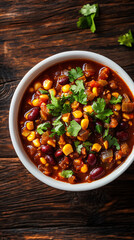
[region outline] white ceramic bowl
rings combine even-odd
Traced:
[[[111,60],[101,55],[92,52],[84,51],[69,51],[67,52],[63,52],[52,56],[47,58],[39,63],[30,70],[23,78],[16,89],[11,102],[9,117],[9,126],[11,138],[13,145],[18,156],[23,164],[29,171],[31,173],[37,178],[41,181],[48,185],[62,190],[75,191],[83,191],[95,189],[105,185],[109,183],[115,179],[123,173],[130,165],[134,159],[134,147],[131,153],[123,164],[116,169],[110,174],[103,178],[90,183],[72,184],[67,183],[55,180],[45,175],[40,171],[38,169],[33,163],[30,159],[27,154],[24,150],[19,136],[18,127],[18,113],[20,105],[21,100],[26,89],[36,76],[49,67],[57,63],[68,60],[75,59],[89,59],[109,67],[119,75],[126,83],[131,90],[132,93],[134,93],[134,84],[132,80],[128,75],[121,67]]]

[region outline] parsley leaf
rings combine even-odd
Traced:
[[[96,30],[96,28],[94,20],[97,15],[98,17],[98,4],[94,4],[90,5],[91,4],[87,4],[85,5],[81,8],[80,12],[83,16],[79,18],[79,20],[77,22],[77,27],[80,28],[90,28],[91,32],[93,32],[93,34]]]
[[[97,101],[95,102],[93,102],[92,106],[93,110],[97,113],[95,116],[100,119],[104,121],[106,120],[106,118],[113,114],[112,110],[110,109],[105,109],[106,103],[104,99],[102,98],[97,98]]]
[[[108,141],[109,144],[109,147],[114,146],[115,146],[117,150],[120,150],[120,146],[116,138],[111,136],[112,135],[109,135],[104,138]]]
[[[100,134],[101,134],[102,130],[102,126],[98,124],[97,124],[95,128],[96,132]]]
[[[60,116],[54,121],[52,122],[54,123],[52,123],[54,127],[51,131],[53,133],[49,136],[52,137],[56,134],[59,136],[63,135],[65,132],[65,128],[64,124],[60,121],[61,116]]]
[[[122,100],[122,96],[120,95],[119,94],[118,98],[117,98],[113,96],[112,97],[110,101],[111,104],[116,104],[121,102]]]
[[[87,103],[87,96],[85,92],[85,88],[83,82],[83,80],[78,80],[74,83],[77,85],[72,85],[70,89],[73,93],[73,96],[76,101],[82,104],[86,105]]]
[[[61,172],[61,176],[65,178],[68,178],[72,176],[73,175],[73,171],[71,170],[64,170]]]
[[[125,34],[120,36],[118,39],[118,42],[121,44],[119,45],[124,45],[128,47],[132,47],[132,44],[134,44],[134,40],[131,30],[129,30],[128,33]]]
[[[72,82],[80,77],[82,77],[84,75],[82,69],[80,67],[76,67],[76,69],[71,69],[68,73],[70,74],[68,75],[69,77],[70,82]]]
[[[70,123],[69,128],[68,126],[67,130],[70,134],[72,136],[76,137],[81,129],[81,126],[74,120],[73,119]]]
[[[81,143],[79,141],[75,141],[74,144],[76,148],[76,150],[80,155],[81,153],[81,149],[82,151],[83,144],[79,144]]]
[[[48,130],[46,129],[51,127],[51,124],[48,122],[46,122],[37,126],[37,131],[40,135],[44,133],[45,130]]]

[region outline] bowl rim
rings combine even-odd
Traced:
[[[13,95],[10,106],[9,115],[9,130],[12,143],[17,154],[22,163],[31,174],[44,183],[50,186],[61,190],[72,191],[85,191],[95,189],[103,186],[111,182],[121,175],[132,163],[134,159],[134,146],[130,154],[124,162],[112,172],[108,175],[98,180],[88,183],[71,184],[57,180],[43,174],[34,164],[30,159],[26,153],[22,145],[19,134],[18,126],[18,122],[17,122],[18,118],[19,105],[25,91],[29,85],[34,79],[37,76],[43,71],[49,67],[61,62],[69,60],[82,59],[94,61],[109,67],[120,76],[127,85],[133,95],[134,89],[134,84],[132,80],[129,76],[120,66],[110,59],[102,55],[93,52],[87,51],[75,50],[77,51],[68,51],[55,54],[43,60],[37,64],[27,72],[18,85]]]

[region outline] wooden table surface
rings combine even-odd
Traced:
[[[134,239],[134,164],[123,174],[118,179],[104,187],[96,190],[84,192],[70,192],[62,191],[49,187],[38,180],[27,171],[18,158],[14,150],[10,139],[8,127],[8,117],[10,102],[15,89],[22,78],[28,70],[40,61],[47,57],[60,52],[70,50],[87,50],[102,54],[110,58],[124,68],[131,77],[134,78],[134,48],[128,48],[124,46],[119,46],[117,40],[119,35],[125,33],[130,29],[134,32],[134,1],[130,0],[102,0],[98,1],[100,8],[100,15],[96,22],[97,26],[97,30],[95,35],[88,30],[79,30],[76,26],[76,21],[80,15],[78,11],[85,3],[94,3],[93,1],[77,0],[67,1],[69,0],[13,0],[1,0],[0,3],[0,240],[11,240],[22,239],[31,240],[54,239],[58,240],[65,239],[82,239],[99,240]]]

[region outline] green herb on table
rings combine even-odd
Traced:
[[[71,134],[69,135],[76,137],[81,129],[81,126],[74,120],[73,119],[70,123],[69,127],[67,128],[67,132]]]
[[[45,123],[38,125],[37,130],[37,131],[41,136],[44,132],[44,131],[51,127],[51,124],[49,122],[45,122]]]
[[[113,114],[113,113],[111,109],[105,109],[106,105],[106,103],[104,99],[102,98],[97,98],[97,99],[96,103],[94,100],[92,107],[95,113],[96,113],[95,117],[99,118],[101,120],[105,121],[107,118],[108,117]]]
[[[129,30],[128,33],[125,34],[120,36],[118,39],[118,43],[119,41],[120,45],[124,45],[128,47],[132,47],[132,44],[134,44],[134,38],[132,34],[131,30]]]
[[[69,77],[70,82],[72,82],[81,77],[84,75],[82,69],[80,67],[76,67],[76,69],[71,69],[68,73],[70,74],[68,75]]]
[[[61,176],[65,178],[68,178],[72,176],[73,175],[73,171],[71,170],[64,170],[61,172]]]
[[[93,34],[96,30],[95,21],[94,22],[96,16],[97,17],[98,15],[98,11],[99,7],[98,4],[94,4],[90,5],[91,4],[87,4],[85,5],[81,8],[80,12],[83,16],[79,18],[79,20],[77,22],[77,27],[80,28],[84,29],[86,28],[90,28],[91,32],[93,32]]]
[[[112,97],[110,101],[110,103],[116,105],[114,104],[121,103],[122,99],[122,96],[120,95],[119,94],[118,98],[117,98],[113,96]]]

